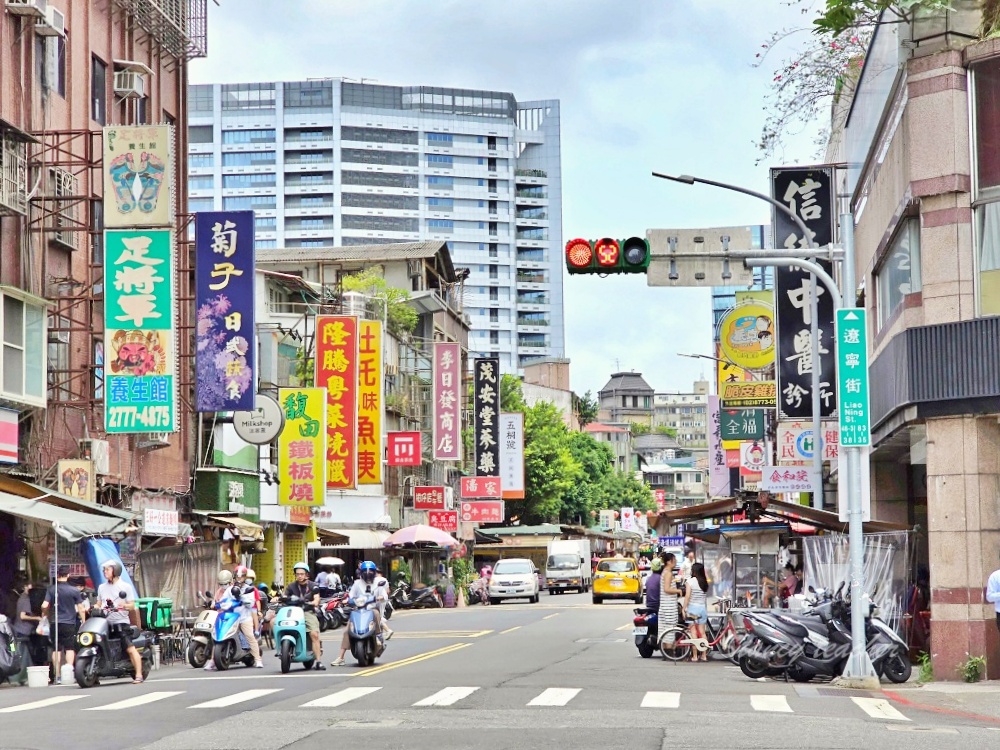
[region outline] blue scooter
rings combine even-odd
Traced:
[[[348,624],[348,635],[351,652],[361,667],[368,667],[384,652],[386,645],[379,629],[376,624],[375,611],[378,606],[377,597],[369,585],[367,594],[355,598],[351,603],[354,609],[350,612]],[[387,586],[387,582],[383,580],[377,585],[380,587]]]
[[[311,649],[305,626],[305,608],[302,600],[298,597],[292,597],[278,611],[274,621],[273,634],[276,650],[280,660],[281,673],[286,674],[290,671],[292,662],[302,663],[306,670],[312,669],[315,659]]]
[[[219,612],[214,624],[214,643],[212,655],[216,668],[221,671],[225,671],[233,664],[241,662],[248,667],[253,667],[254,659],[250,651],[249,644],[240,629],[241,608],[253,605],[254,599],[252,593],[248,594],[242,593],[238,587],[233,587],[232,596],[225,597],[215,605]]]

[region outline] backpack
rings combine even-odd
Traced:
[[[0,617],[0,676],[7,678],[11,677],[17,674],[21,671],[21,656],[18,650],[14,634],[7,622],[6,617]]]

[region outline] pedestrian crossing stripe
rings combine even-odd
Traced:
[[[315,707],[327,708],[340,706],[357,699],[381,690],[381,687],[353,687],[344,689],[330,695],[305,703],[302,707],[306,708]]]
[[[101,706],[91,707],[84,709],[90,711],[100,711],[121,710],[151,703],[181,694],[186,691],[159,691],[144,694],[113,703]]]
[[[254,689],[236,693],[231,695],[190,706],[188,708],[223,708],[252,700],[281,691],[281,689]]]

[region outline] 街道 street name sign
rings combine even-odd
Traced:
[[[836,310],[836,341],[840,443],[842,447],[866,446],[870,444],[870,425],[866,311],[859,307]]]

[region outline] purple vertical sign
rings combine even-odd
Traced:
[[[715,395],[708,395],[709,435],[709,469],[710,473],[709,492],[709,497],[724,497],[731,495],[730,478],[730,471],[727,465],[726,452],[722,445],[721,411],[719,397]]]
[[[432,407],[433,423],[433,460],[461,460],[461,434],[460,430],[461,400],[461,353],[459,343],[433,342],[433,403]]]
[[[195,406],[197,412],[251,411],[255,409],[256,374],[254,212],[250,211],[196,213],[196,373]]]

